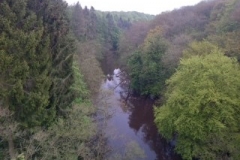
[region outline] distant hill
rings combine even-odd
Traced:
[[[105,12],[99,11],[100,13],[104,14],[108,15],[106,14],[111,14],[114,18],[116,20],[120,18],[120,16],[123,20],[127,20],[131,22],[143,21],[147,21],[152,20],[156,17],[153,15],[147,14],[139,12],[133,11],[123,12],[125,11],[121,11],[117,12],[119,11]]]

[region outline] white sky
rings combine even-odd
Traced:
[[[92,6],[97,10],[106,11],[136,11],[155,15],[160,13],[164,11],[169,11],[183,6],[194,5],[201,1],[201,0],[64,0],[66,1],[70,4],[74,4],[78,2],[80,3],[82,7],[88,6],[88,8]]]

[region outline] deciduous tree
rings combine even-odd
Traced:
[[[134,90],[144,95],[152,95],[156,96],[160,95],[160,94],[163,89],[165,85],[165,81],[168,76],[168,71],[163,64],[162,60],[165,53],[167,49],[167,42],[162,36],[162,32],[160,27],[156,27],[155,29],[150,31],[141,48],[140,51],[132,55],[131,59],[129,61],[129,66],[131,82],[131,85]]]
[[[166,96],[166,101],[164,105],[155,109],[155,122],[161,134],[168,139],[172,139],[176,138],[176,151],[185,159],[199,158],[202,159],[224,159],[228,158],[239,159],[240,129],[239,125],[240,121],[239,115],[240,113],[240,103],[239,99],[240,83],[240,78],[239,65],[235,59],[232,59],[225,56],[219,51],[214,49],[208,51],[204,49],[205,54],[195,54],[193,51],[193,56],[181,60],[180,65],[175,73],[167,82],[168,86]]]

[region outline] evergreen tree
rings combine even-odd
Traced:
[[[35,0],[30,1],[30,6],[33,11],[35,11],[39,19],[43,19],[44,26],[45,30],[44,29],[45,36],[50,38],[50,49],[51,71],[50,75],[52,82],[50,89],[50,102],[47,108],[53,108],[57,109],[57,113],[60,114],[64,112],[64,108],[70,106],[72,102],[75,97],[74,93],[71,89],[71,86],[74,82],[73,72],[72,67],[74,47],[73,39],[70,38],[69,33],[69,20],[67,19],[67,15],[66,10],[67,4],[61,0],[41,0],[43,1]]]
[[[84,31],[84,27],[83,29],[84,23],[83,10],[81,6],[78,1],[78,3],[74,6],[73,6],[71,18],[71,27],[74,34],[76,38],[80,41],[85,40],[84,33],[85,35]]]
[[[91,40],[94,39],[98,38],[97,34],[98,32],[97,33],[98,27],[97,29],[98,25],[97,27],[98,23],[98,17],[97,17],[95,9],[92,7],[91,6],[90,13],[90,20],[89,25],[88,29],[89,27],[89,33],[88,31],[89,37]]]
[[[107,33],[106,40],[108,41],[106,42],[110,44],[113,50],[117,50],[118,49],[119,37],[119,31],[114,20],[113,16],[109,13],[106,15],[107,25]]]
[[[0,44],[1,48],[0,59],[1,81],[0,93],[3,105],[14,112],[16,120],[20,121],[23,126],[28,127],[39,125],[45,122],[53,120],[54,111],[45,107],[49,105],[49,91],[51,83],[51,80],[49,76],[50,72],[49,68],[50,66],[49,43],[49,39],[43,37],[44,33],[44,29],[42,21],[30,10],[27,7],[27,0],[22,0],[16,1],[6,0],[0,3]]]

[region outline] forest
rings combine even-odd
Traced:
[[[110,149],[101,122],[107,121],[109,115],[100,106],[106,105],[99,97],[101,82],[105,76],[101,67],[109,56],[115,58],[114,62],[126,75],[129,80],[129,87],[128,94],[154,100],[154,122],[159,132],[168,142],[175,141],[174,151],[183,159],[190,160],[194,159],[205,160],[240,160],[240,65],[240,0],[204,0],[194,6],[188,6],[170,11],[160,13],[155,16],[137,12],[105,12],[97,10],[93,7],[87,8],[78,3],[71,5],[62,0],[0,0],[0,159],[23,160],[98,160],[109,159]],[[135,155],[134,150],[130,150],[117,159],[139,159]]]

